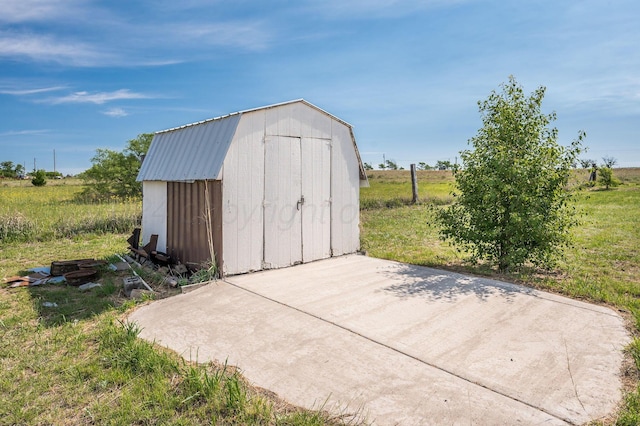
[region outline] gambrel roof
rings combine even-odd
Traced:
[[[219,179],[221,169],[241,118],[243,114],[299,103],[306,105],[326,115],[348,127],[359,164],[361,182],[367,180],[363,165],[356,144],[353,130],[351,125],[303,99],[291,101],[238,112],[190,124],[157,132],[154,136],[148,152],[137,177],[137,181],[173,181],[192,182],[198,180]]]

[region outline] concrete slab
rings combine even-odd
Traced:
[[[361,256],[343,256],[289,268],[236,276],[191,293],[155,302],[137,309],[129,318],[143,328],[141,336],[170,347],[187,358],[203,362],[213,359],[239,366],[249,380],[298,405],[351,412],[360,411],[376,424],[578,424],[602,417],[614,411],[621,397],[619,372],[628,335],[620,315],[609,309],[506,283]]]

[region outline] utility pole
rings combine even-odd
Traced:
[[[34,156],[34,168],[33,169],[35,173],[36,170],[36,159]]]
[[[53,170],[55,176],[56,168],[56,156],[55,149],[53,149]]]

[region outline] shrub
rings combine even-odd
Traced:
[[[46,185],[46,172],[42,169],[35,171],[31,182],[34,186],[40,187]]]
[[[604,186],[607,190],[611,187],[615,187],[619,185],[620,181],[613,176],[613,172],[612,168],[608,167],[602,167],[598,170],[600,174],[598,180],[600,184]]]

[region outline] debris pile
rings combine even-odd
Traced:
[[[32,268],[25,276],[13,276],[5,278],[4,281],[9,288],[28,287],[39,286],[45,284],[64,284],[77,287],[79,291],[86,291],[103,286],[99,281],[102,275],[109,271],[122,277],[123,292],[126,297],[140,299],[146,295],[150,295],[155,293],[149,285],[131,268],[130,263],[137,263],[127,256],[129,263],[122,258],[120,258],[121,262],[109,263],[105,260],[87,259],[56,261],[52,262],[50,267],[42,267]]]
[[[27,275],[21,276],[14,276],[3,279],[8,284],[10,288],[32,286],[36,286],[49,283],[54,284],[64,283],[75,286],[79,286],[97,278],[99,273],[98,269],[108,263],[106,261],[93,259],[76,259],[78,260],[56,261],[52,262],[50,267],[42,267],[32,268]]]
[[[158,235],[152,235],[149,243],[142,248],[139,243],[140,229],[136,228],[129,239],[129,255],[116,255],[119,261],[111,262],[92,258],[84,259],[53,261],[49,267],[32,268],[25,276],[14,276],[3,279],[9,288],[30,287],[46,284],[65,284],[69,286],[77,287],[79,291],[86,292],[101,286],[107,282],[112,283],[114,279],[121,287],[121,295],[128,298],[135,299],[166,297],[177,292],[188,292],[217,279],[217,267],[209,265],[183,264],[178,262],[165,253],[156,250]],[[154,285],[153,289],[137,272],[141,272]]]
[[[30,273],[24,276],[13,276],[5,278],[4,282],[8,284],[9,288],[23,287],[30,286],[36,286],[47,283],[51,277],[48,272],[44,272],[32,270],[31,269]]]

